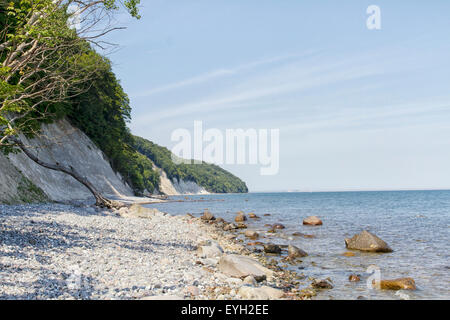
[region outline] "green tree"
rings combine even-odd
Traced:
[[[37,133],[41,121],[45,121],[54,117],[57,106],[86,91],[89,86],[89,80],[97,73],[97,68],[101,63],[101,57],[91,50],[89,45],[105,46],[101,39],[104,35],[118,28],[112,22],[113,14],[120,9],[120,3],[134,17],[139,18],[138,5],[140,0],[129,0],[122,2],[111,0],[96,1],[92,0],[81,1],[77,0],[13,0],[9,2],[0,2],[0,63],[0,150],[6,153],[20,149],[31,159],[37,163],[52,170],[62,171],[70,175],[83,184],[92,192],[96,199],[97,205],[110,207],[113,203],[99,194],[86,178],[81,176],[71,168],[66,168],[56,164],[42,162],[20,140],[20,134],[32,136]],[[100,24],[102,28],[98,31]]]

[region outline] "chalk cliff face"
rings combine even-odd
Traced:
[[[84,133],[70,125],[65,119],[55,123],[43,126],[40,137],[30,140],[22,138],[23,143],[42,160],[52,163],[58,163],[73,167],[78,172],[87,178],[99,191],[108,196],[134,196],[131,188],[123,182],[120,176],[114,172],[102,153]],[[29,192],[29,189],[41,189],[48,199],[55,201],[67,201],[87,199],[91,197],[90,192],[81,184],[68,175],[39,166],[22,153],[11,154],[7,157],[0,155],[0,202],[16,202],[24,197],[23,193]],[[28,188],[23,187],[24,183]]]
[[[160,185],[159,189],[162,194],[169,195],[192,194],[210,194],[204,188],[191,181],[187,181],[179,180],[173,181],[168,178],[166,172],[162,170],[153,164],[153,169],[160,171]]]
[[[85,134],[65,120],[61,120],[42,127],[42,131],[39,137],[29,140],[23,137],[21,138],[31,151],[38,155],[41,160],[52,163],[58,163],[73,167],[76,171],[87,178],[103,195],[116,198],[133,196],[133,191],[123,180],[120,175],[114,172],[105,156]],[[23,153],[11,154],[7,157],[0,153],[0,203],[14,203],[49,200],[67,202],[67,201],[93,199],[89,191],[81,184],[66,174],[50,170],[36,164]],[[193,182],[185,181],[170,181],[163,170],[155,167],[160,173],[160,193],[168,195],[189,194],[208,194],[206,190]]]

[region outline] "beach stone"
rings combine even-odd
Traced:
[[[303,225],[305,225],[318,226],[323,224],[321,219],[320,219],[316,216],[312,216],[305,218],[303,221]]]
[[[268,269],[252,258],[245,256],[233,254],[229,254],[221,257],[217,266],[218,270],[229,277],[244,278],[250,275],[254,277],[257,281],[261,281],[265,279],[270,276],[273,276],[273,270]]]
[[[202,220],[209,221],[215,220],[215,218],[213,214],[207,210],[205,210],[202,217],[201,218]]]
[[[266,253],[275,254],[279,254],[281,253],[281,249],[280,246],[273,244],[265,244],[264,247],[264,252]]]
[[[245,229],[249,227],[244,223],[240,222],[236,224],[236,225],[238,229]]]
[[[203,245],[198,247],[197,252],[198,255],[203,258],[210,258],[221,257],[223,254],[223,250],[220,246],[220,245],[216,243],[211,241],[209,245]]]
[[[252,286],[256,286],[257,284],[257,282],[253,276],[248,276],[243,280],[243,284]]]
[[[200,289],[195,286],[190,286],[186,287],[186,292],[192,296],[198,296],[200,293]]]
[[[247,219],[244,213],[243,212],[239,212],[237,216],[235,218],[235,222],[243,222],[247,220]]]
[[[329,281],[325,280],[314,279],[312,283],[311,284],[312,287],[316,289],[332,289],[333,287],[333,286]]]
[[[356,235],[350,239],[345,239],[346,248],[350,249],[371,252],[390,252],[394,251],[387,245],[387,243],[382,240],[375,235],[365,230],[360,233],[361,234]]]
[[[348,257],[352,257],[355,256],[355,253],[353,252],[345,252],[341,255]]]
[[[164,214],[157,209],[155,208],[147,208],[142,206],[138,204],[134,204],[127,208],[123,208],[119,209],[119,214],[124,217],[129,218],[138,218],[149,219],[155,216],[156,215],[162,215]]]
[[[379,288],[383,290],[416,290],[416,287],[415,282],[413,278],[398,278],[400,279],[386,280],[381,280],[379,284]],[[373,279],[372,284],[376,285],[376,281],[374,280]]]
[[[234,230],[238,228],[234,223],[229,223],[231,224],[226,224],[223,228],[224,231],[229,231]]]
[[[256,219],[260,218],[255,214],[253,213],[250,213],[248,214],[249,218]]]
[[[349,276],[349,281],[352,282],[359,282],[361,280],[359,275],[353,274]]]
[[[304,251],[295,246],[291,245],[289,245],[288,248],[288,256],[291,258],[304,257],[309,255]]]
[[[226,281],[229,285],[238,286],[242,285],[243,284],[243,280],[242,280],[238,278],[227,278]]]
[[[245,236],[249,238],[254,240],[258,239],[259,235],[256,231],[252,230],[246,230],[245,232]]]
[[[257,288],[248,286],[244,286],[239,289],[238,293],[243,299],[252,300],[273,300],[280,299],[284,296],[284,292],[281,290],[266,286],[264,286]]]

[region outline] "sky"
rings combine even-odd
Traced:
[[[446,0],[425,1],[349,0],[344,1],[244,0],[144,0],[141,6],[142,19],[137,21],[122,15],[118,17],[118,23],[128,28],[114,32],[108,39],[120,46],[110,56],[114,70],[130,98],[133,111],[129,127],[133,133],[172,149],[176,143],[170,139],[173,131],[180,128],[193,130],[195,120],[203,121],[203,129],[216,128],[223,132],[227,129],[280,129],[279,174],[266,176],[260,175],[260,165],[226,165],[222,166],[244,180],[251,191],[326,191],[420,189],[450,189],[450,2]],[[381,30],[369,30],[365,24],[369,16],[366,11],[369,5],[378,5],[381,11]]]

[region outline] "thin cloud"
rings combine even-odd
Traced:
[[[223,68],[224,69],[215,70],[205,73],[183,80],[151,89],[137,94],[133,95],[133,97],[147,97],[156,94],[158,94],[183,88],[183,87],[201,84],[215,79],[238,74],[243,71],[275,63],[280,62],[299,57],[308,55],[313,53],[311,50],[310,52],[299,54],[290,54],[267,58],[254,61],[247,64],[243,64],[233,68],[229,69]]]

